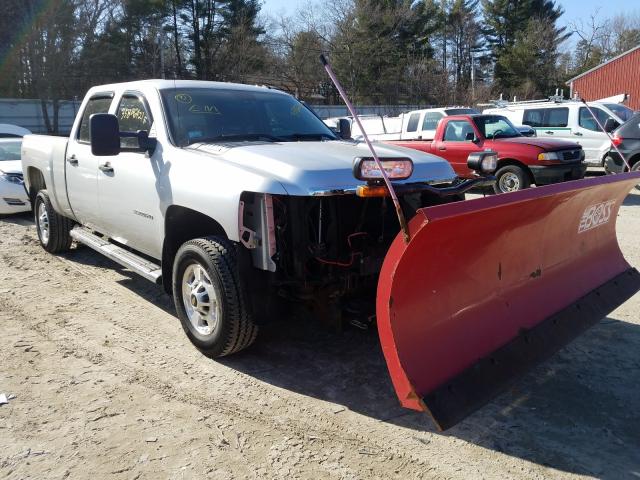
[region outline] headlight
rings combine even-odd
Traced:
[[[24,181],[22,175],[16,174],[10,174],[0,171],[0,180],[3,180],[12,183],[20,185],[24,185]]]
[[[468,157],[467,164],[469,168],[483,174],[489,174],[494,172],[497,168],[498,154],[493,151],[485,151],[481,152],[477,152],[471,153]]]
[[[389,179],[394,180],[403,180],[409,178],[413,172],[413,162],[408,158],[380,158],[381,164]],[[378,167],[374,159],[370,157],[359,157],[354,160],[353,173],[356,179],[368,181],[383,179],[382,173]]]
[[[538,154],[538,157],[537,157],[539,161],[557,161],[561,160],[560,156],[559,156],[558,152],[544,152],[546,153],[542,153]]]

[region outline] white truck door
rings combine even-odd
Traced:
[[[602,132],[594,118],[586,107],[580,107],[578,112],[576,125],[573,130],[575,141],[581,144],[585,153],[585,162],[591,166],[602,166],[602,161],[605,154],[609,151],[610,145],[610,141],[608,135]],[[589,106],[597,117],[600,124],[604,126],[607,119],[612,117],[603,110],[594,106]]]
[[[106,234],[117,241],[155,258],[161,258],[161,249],[163,218],[161,204],[161,193],[169,166],[163,163],[161,149],[157,148],[151,157],[139,148],[137,138],[121,138],[121,153],[113,157],[103,157],[98,177],[98,193],[100,212]],[[142,130],[149,132],[153,129],[153,119],[144,96],[137,92],[125,92],[120,99],[115,113],[118,118],[121,132],[136,132]]]
[[[435,134],[438,123],[444,116],[444,113],[436,111],[431,112],[425,112],[424,117],[422,122],[421,133],[421,140],[432,140],[435,138]]]
[[[418,131],[419,124],[421,113],[419,112],[409,114],[405,122],[403,118],[403,127],[401,135],[401,139],[405,139],[409,140],[412,139],[416,139],[420,136],[421,132]]]
[[[91,141],[89,119],[93,113],[107,113],[113,99],[113,93],[107,92],[94,95],[87,102],[82,115],[80,123],[72,133],[70,137],[65,158],[66,166],[66,185],[70,205],[76,218],[81,224],[86,225],[100,231],[100,217],[98,205],[98,166],[100,159],[91,154]]]

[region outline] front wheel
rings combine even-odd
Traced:
[[[72,239],[70,235],[70,231],[73,226],[73,221],[57,213],[54,209],[45,189],[37,193],[34,204],[34,218],[40,243],[45,250],[51,253],[59,253],[69,250],[72,243]]]
[[[176,309],[183,328],[190,341],[204,354],[213,358],[224,356],[237,352],[249,346],[256,339],[258,328],[251,316],[247,299],[239,273],[236,245],[224,238],[212,236],[188,241],[177,252],[173,268],[173,297]]]
[[[496,177],[496,181],[494,185],[494,189],[495,193],[505,193],[512,192],[528,188],[530,184],[529,178],[526,172],[520,167],[516,165],[508,165],[498,169],[495,175]]]

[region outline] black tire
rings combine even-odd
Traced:
[[[42,247],[49,253],[58,253],[68,251],[72,243],[70,232],[73,227],[74,222],[70,219],[59,214],[54,209],[46,190],[40,190],[35,198],[33,212],[39,240]]]
[[[632,172],[636,172],[640,171],[640,161],[639,159],[636,163],[631,166],[631,170]],[[640,190],[640,183],[635,186],[636,190]]]
[[[496,173],[495,172],[496,181],[493,188],[494,188],[495,193],[506,193],[525,189],[530,187],[530,180],[527,172],[522,168],[516,165],[507,165],[498,169]],[[512,189],[506,189],[507,179],[515,179],[517,176],[517,187]]]
[[[174,261],[172,282],[174,303],[183,328],[190,341],[204,354],[212,358],[220,357],[240,351],[253,343],[258,333],[258,326],[253,322],[245,290],[239,274],[237,245],[222,237],[211,236],[188,241],[179,248]],[[207,285],[198,291],[188,281],[193,270],[199,268],[204,270],[206,281],[201,285]],[[208,308],[200,306],[197,294],[205,299],[202,305],[211,304]],[[208,318],[213,307],[217,313],[215,319]],[[205,320],[196,307],[206,310]],[[185,295],[189,296],[191,305],[185,305]],[[200,326],[194,324],[189,315],[197,322],[202,321]],[[183,292],[183,284],[188,293]]]

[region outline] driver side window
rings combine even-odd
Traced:
[[[135,132],[143,130],[149,132],[152,124],[152,120],[150,115],[147,110],[143,97],[131,94],[125,94],[122,98],[118,107],[116,114],[118,118],[120,131],[125,132]],[[138,140],[135,138],[120,138],[121,148],[138,148]]]
[[[584,128],[593,131],[601,132],[600,128],[598,124],[588,109],[584,107],[580,107],[579,114],[579,125]],[[595,107],[591,107],[591,112],[592,110],[595,114],[599,123],[604,126],[605,122],[611,117],[601,109]]]

